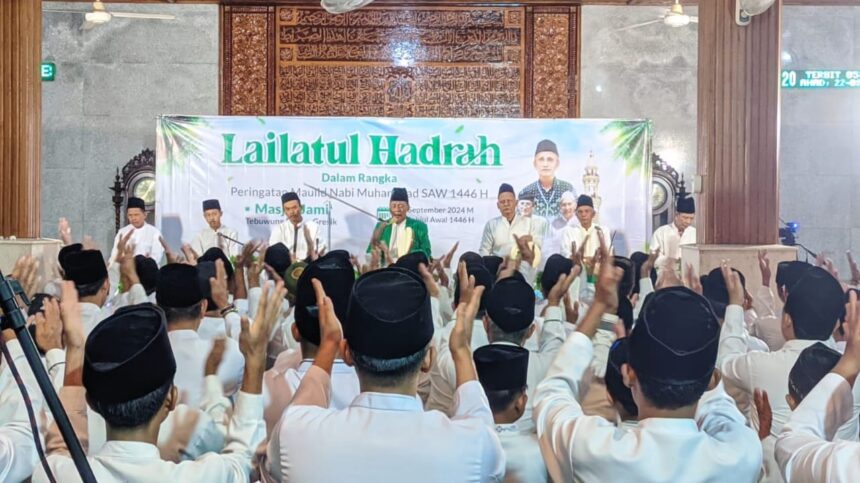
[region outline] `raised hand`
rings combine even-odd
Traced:
[[[91,236],[87,235],[85,235],[82,240],[82,248],[85,250],[89,250],[98,249],[98,247]]]
[[[849,249],[846,253],[851,273],[851,284],[856,285],[860,284],[860,269],[854,259],[852,254]]]
[[[37,312],[34,317],[35,331],[35,341],[40,350],[45,353],[52,349],[62,349],[63,323],[60,314],[60,309],[59,304],[55,298],[46,298],[43,303],[42,312]]]
[[[210,277],[209,281],[210,285],[212,302],[215,302],[216,307],[210,308],[213,309],[222,310],[229,306],[229,296],[227,275],[223,260],[219,259],[214,262],[216,272],[215,277]]]
[[[440,262],[435,265],[435,269],[438,277],[439,277],[439,284],[444,287],[448,288],[450,281],[446,271],[443,266],[444,262]]]
[[[459,245],[459,241],[457,241],[442,259],[442,268],[447,269],[451,268],[451,263],[454,255]]]
[[[572,298],[569,292],[563,297],[563,301],[565,312],[566,321],[572,324],[576,324],[579,318],[579,314],[580,306],[578,301],[572,302]]]
[[[330,298],[325,293],[324,288],[319,280],[315,278],[311,280],[315,293],[319,316],[318,318],[320,330],[320,345],[313,364],[331,374],[334,361],[338,353],[343,337],[343,333],[341,324],[334,310],[333,304]]]
[[[458,278],[457,280],[458,284],[457,289],[459,292],[459,300],[461,304],[463,300],[468,300],[471,298],[474,287],[474,277],[469,275],[465,262],[460,262],[458,266]],[[470,286],[469,282],[470,278],[472,282]]]
[[[284,282],[283,278],[273,267],[268,264],[264,264],[264,268],[269,276],[269,279],[275,282]]]
[[[450,352],[454,361],[457,387],[467,382],[477,380],[477,376],[472,357],[471,345],[472,331],[476,315],[480,306],[480,301],[485,287],[481,286],[476,287],[474,277],[465,275],[465,263],[461,263],[459,283],[461,287],[461,294],[466,294],[466,299],[461,295],[457,309],[455,326],[450,333],[449,345]]]
[[[304,237],[307,247],[308,255],[311,261],[316,260],[319,256],[318,248],[316,242],[311,235],[310,230],[307,224],[303,224],[303,233]]]
[[[226,346],[226,338],[220,337],[215,339],[214,339],[212,348],[205,362],[204,373],[205,376],[216,375],[218,369],[222,361]]]
[[[564,297],[568,294],[570,287],[575,279],[579,275],[572,272],[568,274],[562,274],[547,294],[547,306],[559,306],[563,297]]]
[[[189,244],[184,244],[180,247],[184,255],[185,255],[186,263],[193,266],[196,266],[198,256],[194,251]]]
[[[380,265],[387,266],[391,264],[395,261],[390,248],[386,241],[380,240],[377,245],[379,252],[381,256],[380,261]]]
[[[613,313],[617,312],[618,302],[618,284],[622,277],[624,272],[622,268],[615,267],[612,255],[603,255],[607,258],[601,264],[598,279],[595,285],[595,289],[594,304],[599,304],[604,306],[603,312],[607,313]]]
[[[659,247],[649,254],[648,258],[642,263],[640,270],[640,279],[649,278],[652,270],[654,269],[656,261],[659,256],[660,252]]]
[[[581,245],[578,250],[572,253],[572,259],[575,265],[579,265],[581,266],[585,264],[586,257],[585,256],[585,249],[587,245],[590,238],[591,234],[587,234],[583,240]],[[574,249],[576,246],[575,241],[572,246]]]
[[[745,296],[744,289],[741,283],[738,273],[731,269],[726,260],[723,260],[720,267],[722,275],[725,281],[729,297],[729,305],[736,305],[743,306]]]
[[[497,276],[497,280],[500,280],[511,277],[517,271],[522,259],[521,257],[523,252],[521,250],[518,257],[514,257],[510,255],[505,258],[504,264],[499,272]]]
[[[67,219],[61,216],[58,223],[58,232],[62,241],[64,245],[68,245],[72,244],[72,230],[70,225]]]
[[[118,249],[117,262],[120,268],[120,274],[124,292],[127,292],[133,285],[141,283],[136,269],[135,258],[135,245],[130,242],[130,236],[126,236],[121,239],[117,246]],[[128,235],[132,235],[133,231],[130,231]]]
[[[265,370],[269,336],[281,313],[282,301],[286,293],[282,283],[275,284],[273,289],[271,283],[267,283],[263,288],[261,297],[253,325],[246,316],[241,318],[241,330],[239,340],[240,349],[245,358],[245,372],[242,384],[242,391],[251,394],[260,394],[262,390],[262,377]]]
[[[29,255],[25,255],[18,258],[12,271],[9,277],[18,281],[26,294],[31,295],[37,292],[40,282],[40,278],[38,274],[40,263],[38,259]]]
[[[764,390],[756,388],[754,391],[754,402],[759,422],[758,435],[761,441],[768,437],[771,433],[773,416],[771,406],[769,402],[768,393]]]
[[[685,281],[685,286],[699,295],[703,295],[703,288],[701,282],[692,265],[688,263],[686,266],[685,275],[684,273]]]
[[[438,285],[437,285],[429,268],[425,264],[421,263],[418,268],[420,274],[430,297],[433,297],[438,299],[440,292]]]
[[[182,256],[172,251],[171,247],[169,245],[163,237],[159,237],[159,242],[163,248],[167,262],[170,264],[177,263],[181,263],[184,259]]]
[[[77,292],[73,282],[64,280],[61,284],[61,296],[60,311],[63,328],[63,339],[66,352],[66,365],[64,379],[64,386],[82,386],[82,375],[85,339],[86,339]]]
[[[236,268],[241,267],[248,267],[253,260],[254,254],[261,246],[263,242],[259,240],[249,240],[243,247],[241,252],[236,260]]]
[[[769,287],[772,273],[771,268],[770,262],[767,250],[758,250],[758,261],[761,277],[762,282],[762,286]]]
[[[532,265],[535,256],[534,252],[530,243],[532,239],[531,235],[525,235],[520,237],[515,234],[513,234],[514,239],[519,249],[519,253],[522,260]]]
[[[260,287],[260,276],[265,267],[265,256],[268,248],[266,244],[260,245],[260,252],[256,259],[250,258],[246,259],[248,266],[247,276],[249,289],[250,288]]]
[[[676,263],[676,259],[667,259],[669,260],[664,268],[658,271],[658,276],[655,289],[661,289],[670,287],[683,286],[682,282],[679,278],[673,267]]]

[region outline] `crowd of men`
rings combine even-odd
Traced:
[[[62,219],[56,280],[38,280],[36,259],[23,257],[12,274],[30,297],[27,338],[31,336],[98,482],[269,482],[652,481],[657,482],[852,481],[860,469],[860,390],[853,384],[860,369],[860,304],[854,288],[860,277],[852,259],[852,283],[842,283],[829,263],[779,262],[774,275],[767,252],[760,253],[760,286],[732,268],[729,261],[701,276],[680,267],[680,245],[695,242],[693,200],[679,199],[674,221],[655,231],[649,252],[615,257],[590,196],[545,192],[565,187],[548,174],[516,196],[512,186],[503,183],[498,192],[499,217],[487,221],[478,252],[457,253],[457,245],[434,259],[427,224],[410,217],[407,190],[394,188],[390,202],[391,219],[376,225],[365,255],[322,246],[316,224],[304,218],[296,192],[281,197],[286,219],[267,240],[239,241],[237,231],[222,225],[219,200],[206,200],[201,207],[208,226],[177,253],[146,220],[144,202],[133,198],[127,202],[128,225],[118,232],[108,258],[88,239],[74,244],[71,227]],[[75,464],[28,366],[14,331],[3,331],[5,350],[21,376],[16,378],[5,359],[0,369],[0,481],[80,481]],[[543,243],[551,225],[531,216],[530,197],[541,191],[543,201],[556,197],[561,218],[557,250]],[[554,146],[544,143],[537,154],[551,152]]]

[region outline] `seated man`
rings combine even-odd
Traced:
[[[624,429],[599,416],[587,416],[582,412],[583,383],[593,359],[592,339],[604,313],[615,312],[621,270],[612,263],[602,263],[593,303],[575,332],[568,337],[536,393],[535,412],[538,434],[549,473],[554,481],[638,481],[644,478],[655,482],[755,481],[759,474],[762,460],[761,447],[757,434],[747,426],[744,417],[714,377],[720,326],[707,301],[689,289],[676,287],[659,290],[650,297],[629,337],[629,362],[621,366],[624,383],[630,387],[638,410],[640,423],[636,428]],[[732,304],[740,304],[744,297],[735,276],[732,285]],[[716,385],[715,389],[707,392],[709,385]]]
[[[80,320],[63,316],[63,332],[67,343],[65,384],[60,393],[60,398],[69,416],[75,431],[86,447],[87,427],[85,417],[87,404],[103,417],[107,425],[107,442],[98,452],[89,454],[88,460],[97,482],[248,482],[250,475],[253,450],[265,437],[261,391],[268,335],[285,291],[280,285],[268,295],[253,324],[242,323],[243,351],[247,361],[241,389],[227,431],[225,448],[222,454],[208,453],[194,461],[175,463],[161,460],[156,445],[160,426],[177,403],[178,394],[173,382],[176,366],[169,341],[164,313],[154,305],[144,304],[123,308],[97,326],[85,341]],[[81,481],[55,424],[48,432],[46,443],[49,468],[65,482]],[[34,475],[34,482],[50,481],[40,466]],[[63,304],[72,305],[77,301],[64,297]],[[230,402],[223,400],[212,403],[228,407]]]
[[[218,248],[230,256],[235,258],[240,254],[241,248],[238,242],[238,232],[235,230],[226,226],[221,223],[222,212],[219,200],[215,199],[204,200],[202,204],[203,213],[207,226],[196,235],[191,244],[191,248],[199,257],[211,248]]]
[[[505,458],[498,439],[491,427],[493,420],[487,400],[476,377],[470,346],[471,329],[483,288],[466,291],[472,298],[463,300],[450,343],[457,370],[457,405],[453,419],[435,411],[425,412],[417,395],[418,374],[429,370],[434,356],[432,318],[429,294],[422,280],[409,271],[397,267],[368,272],[356,281],[343,330],[320,283],[315,281],[319,311],[321,342],[313,365],[304,376],[292,403],[281,420],[279,434],[270,440],[268,454],[273,476],[280,481],[303,482],[397,482],[499,481],[504,473]],[[355,366],[362,392],[345,410],[329,408],[332,366],[339,350],[347,363]]]
[[[408,216],[410,208],[408,193],[405,188],[393,188],[388,206],[392,217],[386,222],[379,222],[374,229],[371,241],[367,249],[367,253],[371,252],[375,244],[382,242],[387,246],[389,254],[382,254],[385,258],[390,254],[391,260],[386,261],[391,264],[400,257],[415,251],[422,251],[428,258],[432,258],[432,253],[427,225],[422,221]]]
[[[526,393],[529,361],[529,351],[521,347],[510,345],[492,344],[477,349],[473,355],[478,376],[493,412],[496,432],[505,452],[506,462],[505,483],[538,483],[547,481],[548,475],[541,455],[533,421],[529,418],[523,418],[528,398]]]
[[[854,408],[856,398],[852,390],[860,369],[860,307],[855,293],[851,293],[845,325],[849,335],[845,352],[829,374],[824,377],[793,411],[778,437],[775,449],[776,459],[785,481],[815,481],[850,482],[855,480],[860,470],[860,443],[853,441],[834,441],[834,436],[839,428],[847,425],[857,418]]]
[[[580,195],[577,201],[576,216],[579,221],[579,226],[567,226],[563,229],[561,239],[561,254],[566,257],[572,256],[572,247],[574,243],[577,248],[584,247],[583,254],[586,259],[592,259],[597,252],[600,246],[600,241],[597,237],[602,237],[606,246],[611,248],[611,244],[608,231],[599,226],[594,223],[594,219],[596,215],[592,198],[586,195]]]
[[[119,254],[119,241],[131,233],[128,243],[134,246],[134,255],[143,255],[151,258],[160,263],[165,251],[160,241],[162,236],[159,230],[146,222],[146,208],[144,200],[134,197],[130,197],[127,202],[126,212],[128,224],[116,233],[109,261],[109,266],[117,261]]]
[[[501,215],[488,221],[484,227],[479,253],[484,256],[491,255],[503,257],[522,255],[521,271],[526,275],[527,280],[535,278],[533,268],[540,263],[540,250],[543,240],[543,233],[539,231],[541,227],[534,222],[533,218],[518,215],[516,211],[517,203],[512,186],[504,182],[499,189],[497,206]]]

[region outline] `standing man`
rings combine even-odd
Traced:
[[[553,217],[559,213],[559,203],[562,193],[569,191],[575,194],[575,190],[570,183],[556,178],[555,173],[559,165],[559,154],[556,144],[550,140],[542,140],[537,146],[533,163],[534,167],[538,174],[539,179],[522,190],[519,195],[521,197],[530,195],[534,197],[535,203],[535,214],[549,218]]]
[[[499,189],[497,205],[501,216],[491,219],[485,224],[479,253],[483,256],[492,255],[502,257],[519,254],[523,255],[523,262],[531,266],[537,266],[540,261],[539,253],[543,240],[543,234],[538,226],[531,217],[522,216],[517,214],[517,201],[515,197],[513,186],[503,182]],[[519,244],[527,244],[528,251],[519,249]]]
[[[134,255],[143,255],[152,258],[159,264],[164,253],[164,249],[160,242],[161,234],[159,230],[146,222],[146,214],[145,203],[142,199],[134,197],[130,197],[127,202],[127,206],[126,213],[128,221],[128,225],[120,229],[115,237],[109,262],[110,265],[117,261],[118,253],[117,246],[119,242],[128,232],[133,231],[134,233],[128,242],[135,247]]]
[[[375,226],[373,237],[366,252],[370,253],[376,242],[385,242],[389,250],[393,263],[399,257],[412,252],[421,251],[430,259],[432,256],[427,224],[419,220],[407,217],[410,208],[408,194],[405,188],[393,188],[391,195],[389,205],[391,217],[387,222],[380,222]]]
[[[239,244],[231,240],[238,240],[238,235],[237,231],[221,224],[222,211],[220,205],[219,200],[215,199],[203,200],[203,214],[208,226],[199,232],[190,245],[199,258],[209,249],[215,247],[219,248],[230,257],[237,257],[241,251]]]
[[[321,252],[325,247],[325,243],[320,238],[319,226],[311,220],[304,220],[302,216],[303,207],[296,192],[285,192],[281,198],[283,211],[288,219],[275,227],[268,242],[270,246],[282,242],[291,252],[294,260],[302,260],[307,261],[311,258],[312,252]]]
[[[653,234],[650,246],[652,252],[659,249],[660,255],[657,260],[657,266],[662,266],[667,259],[681,260],[681,245],[692,245],[696,243],[696,229],[692,225],[695,219],[695,203],[692,198],[684,196],[677,199],[676,212],[672,223],[659,227]]]
[[[580,195],[577,201],[576,216],[579,221],[579,226],[568,226],[563,229],[561,239],[561,254],[566,257],[570,257],[572,244],[575,242],[577,248],[581,247],[585,242],[584,255],[587,258],[593,258],[600,246],[600,242],[598,237],[602,237],[606,246],[610,248],[610,241],[607,231],[593,222],[596,213],[594,209],[593,201],[591,197],[587,195]]]

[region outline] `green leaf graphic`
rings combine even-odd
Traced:
[[[455,129],[455,133],[458,134],[462,133],[465,128],[465,126],[463,125],[461,125]]]
[[[626,167],[626,174],[628,175],[642,169],[642,162],[649,159],[652,130],[651,122],[618,120],[610,122],[601,129],[601,133],[610,133],[613,137],[614,159],[625,162]]]

